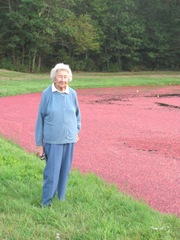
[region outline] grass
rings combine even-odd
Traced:
[[[52,207],[42,209],[40,205],[41,198],[42,178],[42,174],[45,162],[39,160],[35,155],[28,153],[8,140],[4,140],[1,136],[0,141],[0,204],[0,239],[7,240],[35,240],[52,240],[56,239],[71,240],[129,240],[166,240],[164,239],[173,240],[180,239],[180,219],[172,215],[162,214],[149,208],[145,203],[140,202],[119,192],[116,186],[110,185],[93,174],[87,174],[83,175],[77,170],[72,170],[70,176],[67,191],[67,198],[65,202],[59,202],[55,197]]]
[[[69,85],[76,89],[89,88],[116,87],[117,86],[134,86],[157,85],[180,85],[180,72],[149,72],[127,73],[129,72],[123,73],[82,73],[84,72],[76,73],[76,71],[73,75],[73,80]],[[52,82],[49,78],[49,74],[31,74],[16,72],[9,71],[0,69],[0,81],[1,85],[0,92],[0,97],[12,95],[40,92],[48,86]]]
[[[174,215],[162,214],[152,209],[142,202],[134,199],[119,192],[116,186],[110,185],[93,174],[81,174],[76,168],[71,172],[67,192],[67,200],[64,202],[58,202],[57,198],[54,199],[52,207],[42,209],[40,205],[41,200],[42,182],[42,175],[45,162],[40,161],[34,154],[28,153],[15,144],[0,137],[0,239],[5,240],[52,240],[56,239],[71,240],[167,240],[176,240],[180,239],[180,219]],[[179,72],[142,72],[140,73],[74,73],[74,78],[71,84],[72,88],[87,88],[140,85],[180,85]],[[1,97],[5,96],[36,92],[40,92],[51,83],[48,74],[26,74],[4,70],[0,70],[0,81],[1,85],[0,92]]]

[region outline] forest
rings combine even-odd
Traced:
[[[51,69],[56,63],[61,62],[69,64],[73,70],[80,71],[99,71],[106,72],[129,71],[164,70],[180,70],[180,0],[174,0],[84,0],[0,0],[0,68],[25,72],[42,72]]]

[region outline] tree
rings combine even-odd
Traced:
[[[68,62],[75,69],[87,70],[110,71],[152,69],[179,69],[180,45],[180,16],[179,0],[153,0],[149,1],[139,0],[115,0],[111,1],[105,0],[38,0],[0,0],[0,57],[4,60],[0,62],[0,67],[7,67],[22,70],[36,71],[50,66],[59,61]]]
[[[138,4],[139,14],[141,18],[145,25],[145,32],[143,36],[143,41],[141,49],[141,57],[143,64],[145,64],[148,69],[154,69],[171,68],[177,66],[177,60],[179,55],[179,51],[178,46],[180,46],[180,35],[177,33],[180,32],[180,23],[179,16],[180,14],[179,1],[175,0],[165,0],[167,1],[159,0],[152,0],[151,2],[147,1],[138,0],[137,2]]]
[[[14,66],[20,66],[29,65],[29,70],[33,72],[35,70],[35,66],[36,58],[39,57],[39,69],[41,66],[41,56],[44,54],[48,54],[50,49],[49,44],[51,41],[51,37],[53,33],[51,26],[51,21],[47,18],[46,13],[47,6],[43,0],[38,1],[32,0],[24,0],[20,1],[12,1],[10,2],[8,10],[4,13],[2,25],[3,39],[5,39],[6,44],[8,52],[8,56],[12,56],[12,61]]]

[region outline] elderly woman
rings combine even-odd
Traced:
[[[62,63],[58,63],[51,71],[50,77],[51,77],[53,83],[44,90],[42,96],[39,108],[36,124],[36,130],[35,134],[37,150],[36,151],[38,156],[41,157],[45,153],[47,158],[46,161],[46,165],[44,171],[44,180],[42,198],[42,207],[50,206],[53,198],[57,192],[59,200],[65,200],[65,196],[69,173],[72,162],[75,143],[80,139],[78,135],[81,127],[81,118],[76,91],[67,85],[72,79],[72,73],[70,67]]]

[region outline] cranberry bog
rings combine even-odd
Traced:
[[[106,88],[77,90],[82,116],[82,129],[80,135],[80,141],[76,144],[73,168],[78,169],[84,174],[90,172],[96,174],[111,184],[116,184],[120,191],[132,196],[138,200],[141,199],[153,208],[161,212],[175,214],[180,216],[180,99],[180,86],[152,87],[146,86],[144,87],[124,87]],[[0,98],[1,113],[0,118],[0,134],[10,139],[30,152],[35,152],[34,133],[34,129],[41,93],[30,94],[7,97]]]

